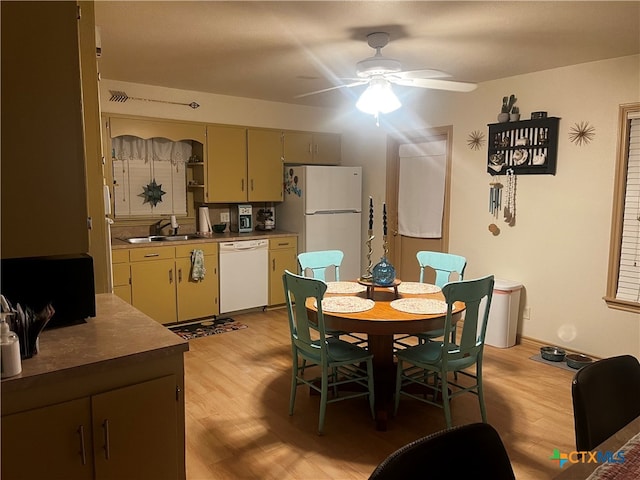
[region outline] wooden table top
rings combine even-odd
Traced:
[[[353,332],[386,335],[400,333],[418,333],[442,328],[446,313],[438,314],[418,314],[406,313],[395,309],[391,306],[391,302],[396,299],[393,290],[386,287],[376,287],[374,299],[375,303],[372,309],[360,312],[348,313],[330,312],[324,311],[325,322],[329,328]],[[425,294],[401,294],[399,298],[424,298],[445,301],[442,292]],[[465,308],[464,303],[457,301],[454,305],[454,314],[459,315]],[[315,313],[314,299],[310,298],[306,302],[307,309]],[[355,296],[348,294],[326,294],[325,297],[336,296]],[[361,298],[366,298],[366,292],[355,294]]]

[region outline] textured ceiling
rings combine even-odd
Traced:
[[[355,63],[375,53],[366,43],[367,33],[382,31],[390,33],[391,41],[383,50],[383,55],[399,60],[405,70],[431,68],[449,72],[452,80],[479,82],[563,66],[640,53],[640,2],[544,2],[372,1],[293,2],[209,1],[143,2],[99,0],[95,3],[96,24],[100,27],[102,54],[99,64],[102,78],[297,104],[332,107],[350,99],[363,88],[341,89],[297,99],[296,95],[341,84],[340,78],[354,77]]]

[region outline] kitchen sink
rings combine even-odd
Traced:
[[[186,234],[184,235],[158,235],[143,237],[134,237],[125,239],[125,241],[132,244],[149,243],[153,242],[174,241],[182,241],[203,238],[197,234]]]

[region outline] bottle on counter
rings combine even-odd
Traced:
[[[12,331],[10,329],[5,317],[10,315],[13,313],[2,313],[0,320],[0,350],[1,348],[0,361],[1,377],[4,378],[14,376],[20,374],[22,370],[21,363],[20,348],[18,336]]]

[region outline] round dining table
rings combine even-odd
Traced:
[[[326,329],[355,333],[367,334],[368,349],[373,355],[374,384],[375,388],[375,411],[376,429],[386,431],[388,419],[392,411],[393,399],[395,388],[396,365],[394,359],[394,336],[398,334],[415,334],[444,328],[445,313],[409,313],[394,308],[391,304],[394,300],[404,298],[420,298],[444,301],[444,297],[441,291],[430,293],[402,293],[398,293],[392,288],[375,286],[373,292],[366,290],[355,293],[326,293],[325,298],[337,296],[356,296],[366,299],[369,295],[374,303],[371,309],[356,312],[332,311],[323,308],[324,321]],[[311,320],[317,322],[317,310],[314,298],[308,298],[305,304]],[[461,302],[455,302],[452,320],[455,324],[460,318],[466,306]],[[330,281],[328,291],[332,291]]]

